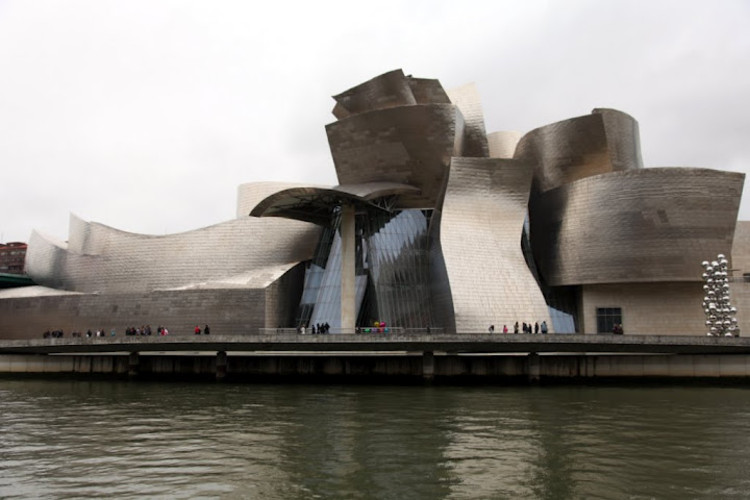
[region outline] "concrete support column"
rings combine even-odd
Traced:
[[[227,372],[227,353],[224,351],[218,351],[216,359],[216,380],[220,381],[225,379]]]
[[[539,382],[540,378],[541,369],[540,364],[540,358],[538,354],[533,352],[528,354],[526,362],[526,371],[529,382]]]
[[[340,233],[342,245],[341,258],[341,328],[342,332],[353,332],[355,328],[356,318],[355,313],[356,309],[355,304],[355,266],[356,262],[355,235],[355,207],[351,205],[343,205],[341,213]]]
[[[128,374],[130,377],[134,377],[138,375],[139,369],[139,352],[130,352],[128,359]]]
[[[434,353],[431,351],[424,351],[422,357],[422,375],[425,380],[430,381],[434,379],[435,366]]]

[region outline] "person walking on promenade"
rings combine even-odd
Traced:
[[[201,333],[201,328],[197,325],[196,324],[194,331],[195,335],[200,335]]]
[[[504,324],[503,327],[503,334],[507,334],[508,333],[508,329],[507,325]]]
[[[518,334],[519,332],[519,323],[516,321],[514,325],[514,334]]]
[[[534,333],[537,334],[539,333],[539,323],[537,322],[535,322],[534,327]]]
[[[542,334],[547,334],[548,332],[548,327],[545,320],[544,319],[541,325],[541,330]]]
[[[203,332],[204,334],[209,335],[210,333],[210,329],[208,325],[206,324],[204,327]]]

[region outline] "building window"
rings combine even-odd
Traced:
[[[596,308],[597,329],[597,333],[613,333],[615,325],[622,325],[622,312],[621,308],[615,307],[610,308]]]

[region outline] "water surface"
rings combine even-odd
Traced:
[[[750,388],[738,387],[627,386],[490,387],[301,385],[277,385],[16,379],[0,378],[0,498],[285,498],[422,499],[527,498],[555,499],[750,498]]]

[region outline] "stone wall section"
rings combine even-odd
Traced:
[[[618,307],[622,309],[624,333],[634,335],[705,335],[704,314],[701,304],[703,293],[701,281],[691,282],[615,284],[587,285],[582,287],[581,296],[582,303],[580,333],[595,334],[597,329],[596,308]]]
[[[9,339],[41,338],[45,330],[62,329],[66,337],[70,337],[72,331],[79,331],[85,334],[87,330],[103,329],[109,336],[113,328],[118,336],[123,336],[126,328],[132,326],[151,325],[154,336],[159,325],[166,326],[170,335],[194,335],[194,326],[204,327],[208,323],[213,334],[234,335],[257,333],[259,328],[264,327],[267,303],[276,305],[274,298],[267,301],[264,290],[237,288],[163,291],[140,294],[118,294],[114,295],[74,294],[6,299],[0,301],[0,338]],[[278,316],[283,309],[276,306]]]

